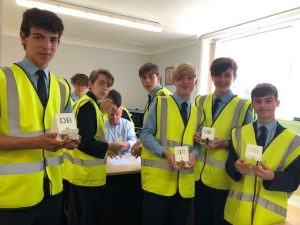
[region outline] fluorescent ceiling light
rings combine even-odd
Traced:
[[[17,4],[21,6],[31,8],[36,7],[42,9],[46,9],[54,12],[77,17],[103,22],[124,26],[132,28],[140,29],[155,32],[162,32],[162,27],[160,23],[133,17],[126,16],[114,13],[86,8],[80,6],[64,3],[60,1],[44,1],[22,0],[16,0]]]

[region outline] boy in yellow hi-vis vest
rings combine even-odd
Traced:
[[[265,225],[276,224],[284,221],[286,216],[288,199],[289,195],[298,188],[300,180],[300,137],[290,130],[281,126],[275,118],[275,110],[279,106],[278,93],[276,87],[271,84],[265,83],[257,85],[251,92],[252,105],[257,115],[257,121],[232,130],[232,142],[229,157],[226,163],[226,170],[233,180],[227,199],[224,214],[225,219],[229,224],[240,225]]]
[[[142,65],[139,69],[139,77],[142,84],[144,88],[148,93],[148,100],[145,106],[144,110],[143,123],[145,123],[147,116],[149,112],[149,108],[152,102],[159,96],[166,96],[171,95],[171,92],[160,84],[160,80],[161,78],[159,74],[159,68],[156,64],[152,63],[149,62]],[[139,156],[141,153],[141,142],[138,140],[134,146],[132,148],[131,152],[133,156]]]
[[[34,8],[25,10],[20,30],[20,39],[25,51],[25,57],[21,61],[10,66],[1,68],[0,73],[0,182],[0,225],[30,225],[34,224],[53,225],[59,225],[62,208],[62,176],[63,154],[62,148],[72,149],[78,145],[80,141],[71,139],[67,137],[62,141],[56,140],[57,133],[49,133],[55,113],[72,112],[71,104],[69,100],[70,92],[69,87],[65,80],[57,77],[49,71],[48,65],[55,54],[60,42],[60,38],[64,29],[63,22],[57,15],[50,11]]]
[[[161,225],[166,224],[179,225],[186,224],[187,217],[195,191],[194,170],[195,157],[198,150],[194,146],[193,136],[199,128],[203,118],[201,109],[192,104],[190,100],[190,96],[193,89],[197,82],[196,70],[194,66],[188,63],[181,63],[174,68],[173,75],[174,83],[176,90],[173,95],[157,97],[156,101],[151,104],[148,117],[141,132],[141,138],[143,146],[142,153],[142,167],[141,172],[142,182],[142,186],[144,193],[142,223],[144,225]],[[175,152],[179,148],[185,148],[187,152],[187,165],[175,162]]]
[[[195,225],[220,225],[224,224],[223,213],[229,187],[231,180],[225,170],[225,163],[228,156],[228,148],[231,129],[249,123],[253,122],[253,111],[250,105],[250,101],[241,98],[232,92],[231,87],[237,76],[237,63],[231,58],[222,57],[214,60],[211,64],[210,70],[212,80],[216,90],[213,93],[197,97],[195,101],[196,105],[204,110],[205,115],[205,119],[203,123],[203,127],[215,128],[214,141],[202,144],[200,148],[200,156],[197,160],[195,167],[196,191],[195,196],[194,207]],[[196,142],[201,139],[201,135],[195,137]]]

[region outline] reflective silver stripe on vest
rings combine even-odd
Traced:
[[[60,95],[61,99],[60,108],[60,112],[64,112],[65,107],[66,105],[65,106],[66,92],[66,87],[59,79],[58,81],[60,89]]]
[[[198,132],[199,126],[200,128],[201,123],[202,111],[203,113],[202,108],[198,107],[197,110],[197,126],[196,127]]]
[[[179,171],[180,174],[193,174],[194,172],[194,167],[190,168],[184,168]]]
[[[236,129],[236,135],[237,147],[236,151],[237,151],[238,158],[241,158],[241,150],[242,152],[241,147],[241,128],[243,127],[240,127]]]
[[[142,166],[152,167],[164,170],[171,172],[173,172],[169,165],[166,161],[159,161],[155,160],[145,159],[142,158],[141,163]]]
[[[284,154],[276,170],[278,171],[282,171],[283,169],[284,163],[289,155],[291,155],[294,151],[300,144],[300,137],[296,135],[290,144],[287,148],[287,149]]]
[[[286,216],[287,210],[287,209],[282,207],[279,205],[265,199],[259,196],[258,196],[255,201],[257,204],[266,209],[284,217]],[[252,202],[254,195],[252,194],[248,194],[232,190],[230,190],[228,195],[233,198],[241,201],[248,202]]]
[[[106,163],[106,159],[98,159],[86,160],[75,158],[74,158],[68,153],[64,152],[64,157],[65,159],[70,161],[73,164],[82,166],[87,167],[97,166],[101,165],[105,165]]]
[[[167,105],[167,99],[165,97],[161,97],[161,109],[160,129],[160,142],[162,146],[167,147],[168,147],[167,138],[166,139],[167,131],[167,110],[168,112]]]
[[[207,164],[217,167],[226,169],[225,168],[225,161],[222,161],[210,158],[211,157],[206,157],[206,164]],[[205,156],[202,153],[199,158],[199,160],[203,162],[204,163]]]
[[[245,104],[248,101],[245,99],[240,99],[235,109],[234,116],[233,116],[231,124],[229,130],[230,131],[234,128],[238,126],[239,119],[243,108]],[[229,141],[231,133],[229,132],[228,139]]]
[[[8,117],[9,121],[8,120],[9,131],[8,135],[13,136],[18,136],[17,134],[21,133],[20,132],[20,119],[19,102],[17,84],[12,70],[8,67],[4,67],[3,69],[6,80],[7,98]]]
[[[40,135],[44,133],[43,131],[31,132],[22,132],[20,126],[20,116],[19,101],[17,83],[14,76],[12,69],[8,67],[4,67],[3,69],[6,81],[7,88],[7,100],[8,116],[9,122],[8,120],[9,131],[8,135],[10,136],[23,137],[34,137]],[[66,90],[65,85],[60,86],[61,100],[65,100]],[[60,112],[63,112],[64,106],[64,104],[61,105],[62,111]]]
[[[63,162],[63,155],[59,155],[61,156],[46,157],[46,160],[47,166],[54,166],[61,165]]]
[[[203,105],[205,100],[207,96],[208,95],[203,95],[205,96],[200,96],[199,105],[199,107],[203,108]]]
[[[44,167],[43,166],[43,162],[41,161],[39,162],[28,163],[14,164],[1,164],[0,167],[0,175],[13,175],[22,174],[33,173],[41,171],[43,171]]]

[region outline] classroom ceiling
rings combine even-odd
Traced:
[[[64,22],[65,26],[65,31],[62,38],[62,42],[75,43],[83,43],[89,46],[96,46],[113,49],[151,54],[186,45],[197,42],[199,36],[229,27],[268,16],[274,14],[300,7],[300,0],[149,0],[62,0],[63,2],[89,8],[97,9],[158,22],[162,24],[164,30],[160,33],[156,33],[129,28],[93,21],[86,20],[70,16],[60,15]],[[14,0],[2,0],[3,19],[2,26],[2,33],[9,35],[18,35],[21,18],[25,8],[18,6]]]

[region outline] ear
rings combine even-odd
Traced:
[[[279,107],[280,104],[280,100],[277,100],[277,102],[276,106]]]
[[[197,76],[195,79],[195,87],[197,85],[198,81]]]
[[[24,33],[24,32],[21,31],[20,34],[20,38],[23,45],[27,44],[26,43],[26,37]]]
[[[92,82],[90,79],[88,82],[88,87],[91,88],[93,83]]]

